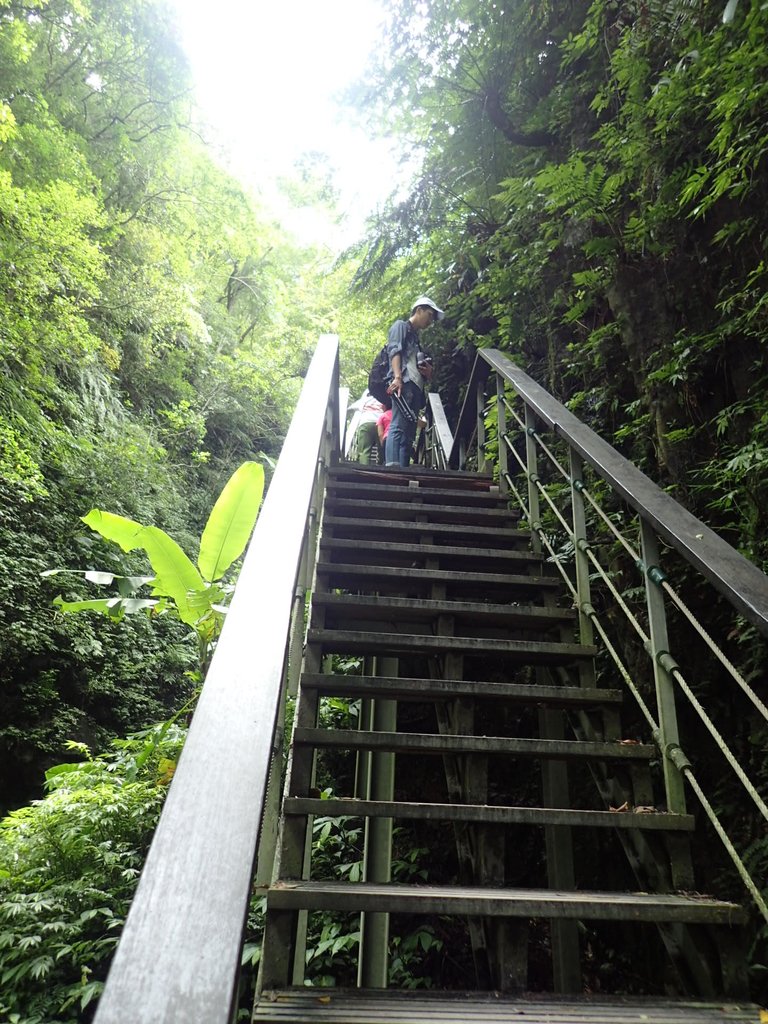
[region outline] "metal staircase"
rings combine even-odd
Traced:
[[[768,634],[768,579],[498,352],[480,351],[454,435],[435,395],[423,452],[430,468],[375,470],[341,462],[345,399],[338,385],[338,339],[325,335],[320,341],[265,501],[97,1012],[95,1024],[225,1024],[245,1018],[242,971],[245,920],[265,896],[266,924],[253,1020],[343,1024],[494,1021],[561,1024],[639,1022],[760,1021],[768,1017],[747,999],[743,935],[755,939],[768,908],[749,868],[744,829],[733,829],[707,792],[731,771],[745,790],[736,812],[758,834],[768,808],[757,787],[760,748],[722,734],[708,708],[693,639],[711,656],[710,686],[745,704],[750,736],[764,736],[768,707],[677,591],[693,578],[727,609],[722,636],[751,629],[755,646]],[[450,922],[446,941],[465,961],[443,979],[443,992],[390,990],[390,945],[413,921]],[[331,990],[303,985],[308,915],[335,912],[360,916],[358,976]],[[312,854],[313,821],[335,817],[365,823],[364,871],[356,882],[319,868]],[[435,852],[417,885],[392,880],[392,856],[409,828]],[[632,983],[597,986],[596,955],[612,947],[634,968]],[[319,711],[338,697],[360,708],[355,727],[329,726]],[[347,781],[328,794],[315,788],[328,759],[345,760]],[[718,879],[733,867],[728,900],[711,896],[715,843]],[[295,700],[289,751],[286,707]],[[752,897],[752,913],[740,905],[742,885]],[[688,749],[691,719],[699,730]]]
[[[282,1020],[278,992],[303,983],[305,913],[334,911],[363,914],[359,977],[386,987],[388,914],[466,917],[478,988],[513,994],[528,990],[528,922],[547,921],[552,986],[556,992],[582,993],[586,978],[580,958],[578,922],[637,922],[639,944],[650,941],[647,924],[657,925],[675,968],[678,991],[702,998],[744,996],[745,977],[734,939],[744,916],[742,907],[695,893],[687,840],[694,826],[693,816],[656,810],[649,764],[657,757],[654,745],[624,738],[620,727],[621,692],[594,686],[594,646],[575,642],[576,613],[562,604],[560,580],[547,573],[542,556],[530,550],[530,537],[487,476],[417,470],[406,472],[339,466],[329,471],[311,615],[300,682],[277,875],[268,892],[261,986],[269,995],[256,1003],[256,1021]],[[452,824],[457,851],[457,875],[414,886],[393,883],[388,876],[393,820]],[[310,843],[312,815],[358,816],[369,824],[365,880],[354,884],[314,876]],[[580,889],[572,833],[608,829],[620,832],[638,874],[636,892]],[[311,796],[317,751],[352,750],[366,765],[357,772],[358,790],[323,799]],[[318,702],[326,695],[369,703],[358,730],[328,729],[318,725]],[[533,829],[541,846],[542,875],[522,886],[510,884],[518,835]],[[608,800],[574,808],[569,797],[569,768],[589,766]],[[396,702],[432,704],[433,729],[428,733],[398,730]],[[422,759],[443,758],[445,788],[441,801],[424,801],[423,782],[433,770],[418,767]],[[369,669],[352,674],[321,671],[337,655]],[[531,772],[539,778],[534,803],[511,803],[509,793],[531,792]],[[534,719],[512,714],[510,708],[536,708]],[[316,1019],[337,1020],[328,1007]],[[648,979],[649,991],[658,991],[658,979]]]

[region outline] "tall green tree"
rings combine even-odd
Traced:
[[[277,456],[318,333],[327,329],[343,270],[329,283],[328,259],[302,247],[216,162],[200,137],[191,100],[190,78],[169,8],[155,0],[0,0],[0,588],[0,650],[5,668],[0,713],[0,806],[13,806],[37,792],[43,768],[61,760],[64,741],[74,737],[98,749],[113,736],[164,718],[188,696],[196,653],[186,625],[166,621],[155,631],[140,618],[118,626],[52,612],[53,583],[38,574],[53,565],[77,565],[129,575],[143,571],[135,554],[115,552],[77,523],[83,508],[98,507],[166,531],[191,555],[214,499],[237,464]]]

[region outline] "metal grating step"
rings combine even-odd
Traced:
[[[589,741],[468,735],[380,732],[297,727],[293,735],[293,745],[346,750],[371,750],[401,753],[436,754],[497,754],[511,757],[564,760],[597,760],[617,762],[648,761],[657,756],[656,747],[631,741],[597,742]]]
[[[622,704],[622,691],[596,688],[465,680],[451,680],[409,677],[315,674],[306,673],[301,678],[301,687],[316,689],[321,695],[422,700],[449,700],[464,696],[497,699],[529,705],[547,705],[557,707],[595,707]]]
[[[699,895],[653,894],[638,892],[559,891],[543,889],[517,889],[431,886],[411,886],[386,883],[280,880],[267,891],[268,910],[310,910],[352,912],[360,911],[421,914],[442,914],[474,916],[651,922],[734,925],[744,923],[747,915],[741,906]]]
[[[757,1024],[768,1019],[755,1004],[699,1001],[588,996],[550,997],[535,994],[512,997],[496,992],[461,992],[370,991],[309,988],[305,987],[263,992],[254,1009],[254,1024],[414,1024]]]
[[[693,815],[673,814],[665,812],[627,812],[469,804],[414,803],[398,801],[377,801],[342,798],[321,799],[317,798],[289,797],[283,802],[284,813],[288,815],[310,815],[364,817],[389,817],[399,820],[425,820],[482,823],[487,824],[616,828],[649,831],[694,831],[695,821]]]

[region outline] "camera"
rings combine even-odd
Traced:
[[[417,352],[417,365],[432,365],[433,361],[432,357],[428,354],[423,352]]]

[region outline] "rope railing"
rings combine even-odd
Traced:
[[[768,579],[601,439],[499,352],[480,351],[460,417],[449,463],[460,468],[470,456],[473,442],[478,446],[477,464],[485,464],[498,444],[499,479],[503,489],[514,496],[550,563],[557,568],[579,613],[599,637],[619,676],[632,694],[664,758],[668,806],[680,805],[680,790],[675,790],[675,778],[686,779],[763,917],[768,921],[768,906],[700,785],[678,739],[674,702],[675,691],[684,695],[763,818],[767,818],[768,805],[685,677],[683,669],[666,648],[667,626],[664,605],[655,595],[663,595],[687,623],[764,720],[768,721],[768,708],[709,631],[688,606],[658,564],[658,536],[713,585],[764,634],[768,634]],[[592,582],[599,582],[645,651],[655,676],[657,706],[664,709],[658,722],[589,597],[590,578],[578,569],[574,584],[565,566],[581,558],[590,568]],[[586,535],[598,530],[619,546],[642,576],[648,629],[597,556],[595,540]],[[629,506],[640,525],[642,552],[614,521],[618,512],[608,512],[582,479],[581,463],[618,498],[618,508]],[[551,530],[569,540],[567,553],[556,549]],[[576,515],[577,499],[590,512],[589,521]],[[565,467],[560,451],[564,450],[576,472]],[[515,478],[526,480],[527,500]],[[570,503],[574,520],[570,524],[566,513]],[[568,497],[563,503],[563,484],[568,486]]]

